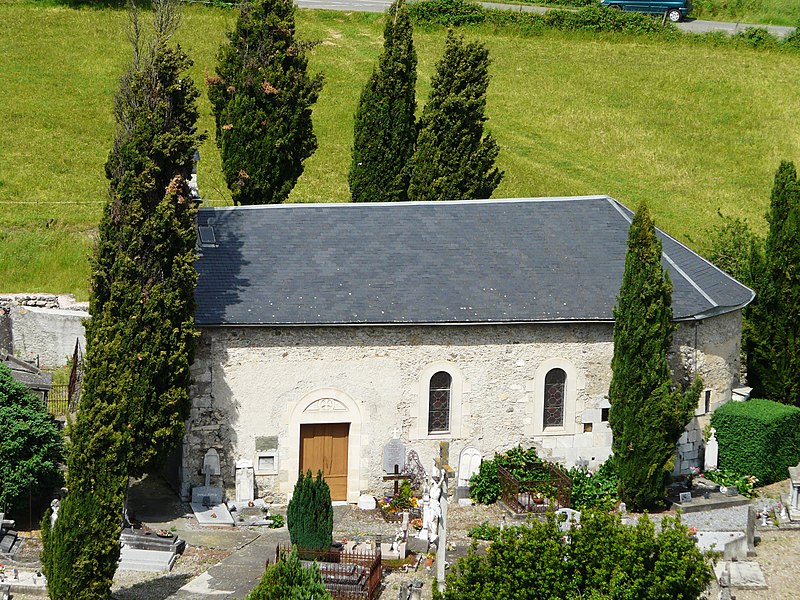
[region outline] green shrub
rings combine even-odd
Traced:
[[[468,537],[478,540],[495,541],[499,539],[501,531],[500,527],[492,525],[486,520],[479,525],[472,528],[467,533]]]
[[[739,493],[749,498],[753,498],[757,495],[754,490],[755,486],[758,482],[757,477],[750,475],[742,475],[729,470],[709,469],[703,473],[705,479],[726,487],[736,487]]]
[[[483,23],[486,19],[486,11],[478,4],[465,0],[425,0],[410,3],[408,7],[409,13],[414,22],[420,24],[435,24],[450,27]]]
[[[318,567],[315,563],[307,568],[303,567],[295,547],[290,554],[280,556],[275,564],[269,566],[255,589],[247,596],[247,600],[331,600],[331,596],[326,590]]]
[[[764,485],[787,478],[787,467],[796,465],[800,459],[800,408],[764,399],[752,399],[745,402],[730,402],[717,409],[712,416],[711,424],[717,430],[716,435],[719,445],[719,468],[739,474],[755,476]]]
[[[0,362],[0,458],[0,510],[17,515],[17,511],[27,506],[29,493],[36,497],[48,493],[55,487],[61,485],[62,479],[59,464],[64,458],[64,443],[61,433],[39,398],[24,385],[13,378],[8,367]]]
[[[581,511],[589,508],[600,508],[607,507],[617,501],[617,496],[619,481],[611,457],[593,472],[583,467],[575,467],[567,471],[572,483],[571,498],[571,508]]]
[[[634,527],[623,524],[618,514],[590,510],[583,513],[580,528],[574,528],[565,536],[554,514],[543,521],[532,521],[522,526],[502,530],[486,555],[479,555],[474,548],[450,570],[444,595],[434,592],[434,597],[449,600],[484,600],[490,598],[512,598],[516,600],[585,599],[638,598],[652,600],[693,600],[701,597],[712,578],[711,564],[690,537],[688,529],[676,518],[664,517],[659,533],[648,516],[642,517]]]
[[[778,39],[765,28],[759,27],[752,27],[734,35],[734,40],[741,42],[748,46],[755,48],[775,48],[778,44]]]
[[[470,495],[472,499],[481,504],[492,504],[500,498],[501,491],[497,468],[501,466],[507,470],[517,479],[523,482],[528,481],[545,480],[549,478],[549,473],[544,467],[546,461],[540,458],[533,447],[525,450],[520,447],[515,447],[500,456],[496,454],[494,459],[483,461],[479,471],[470,480]],[[541,490],[548,496],[553,494],[553,487],[549,485],[547,490]]]
[[[295,486],[292,498],[288,504],[287,517],[291,543],[302,550],[329,550],[332,544],[333,512],[329,488],[320,471],[315,478],[309,469],[305,475],[301,474]]]
[[[796,50],[800,50],[800,27],[798,27],[790,34],[783,39],[783,45],[788,48]]]
[[[269,528],[282,528],[285,524],[285,520],[283,516],[279,514],[275,514],[270,516],[272,523]]]

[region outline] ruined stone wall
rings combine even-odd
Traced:
[[[85,348],[85,334],[82,320],[89,317],[86,303],[76,303],[71,296],[60,296],[48,294],[9,294],[0,296],[0,348],[25,360],[38,361],[39,367],[47,369],[57,368],[67,364],[73,355],[76,339],[80,344],[81,348]]]
[[[741,370],[741,333],[742,321],[741,310],[696,322],[680,324],[674,335],[671,367],[676,380],[685,385],[695,372],[703,379],[704,387],[694,417],[679,440],[674,474],[687,474],[692,466],[703,468],[704,431],[710,423],[711,413],[721,405],[731,400],[731,390],[739,385],[739,374]]]
[[[273,450],[277,457],[277,473],[256,475],[258,494],[284,501],[290,494],[297,474],[300,424],[316,422],[351,422],[348,500],[353,501],[360,492],[383,493],[382,449],[396,427],[408,450],[416,450],[428,471],[442,438],[450,441],[451,464],[457,466],[460,450],[471,445],[487,457],[519,444],[537,446],[543,454],[571,466],[579,461],[596,466],[610,455],[611,434],[604,416],[611,373],[612,327],[609,323],[494,326],[318,327],[210,328],[203,330],[193,369],[193,404],[184,444],[183,492],[203,482],[200,472],[204,451],[213,446],[220,454],[223,483],[230,492],[234,485],[234,466],[238,459],[256,460],[258,451]],[[704,320],[703,325],[679,327],[672,357],[677,379],[696,364],[713,394],[714,407],[728,399],[738,371],[739,313]],[[428,435],[426,405],[430,374],[443,369],[453,376],[452,418],[449,435]],[[542,427],[542,393],[545,374],[554,367],[567,371],[565,421],[562,427]]]

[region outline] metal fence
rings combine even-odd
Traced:
[[[329,551],[314,551],[301,549],[297,550],[304,565],[309,567],[314,561],[318,565],[326,589],[336,600],[370,600],[377,594],[381,581],[381,553],[379,549],[360,551],[346,551],[333,549]],[[276,561],[291,552],[291,547],[278,545],[276,549]]]
[[[80,394],[80,387],[67,384],[57,384],[52,386],[47,396],[47,409],[49,413],[56,417],[65,416],[76,411]]]
[[[517,479],[505,468],[498,466],[498,474],[500,481],[502,500],[510,510],[518,514],[529,513],[541,513],[551,510],[570,507],[571,491],[571,480],[555,466],[546,464],[540,467],[535,477],[529,480],[521,481]]]

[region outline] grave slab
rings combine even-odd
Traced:
[[[733,560],[738,561],[746,559],[748,555],[747,538],[744,531],[698,531],[696,535],[697,537],[697,546],[704,552],[712,550],[718,552],[722,552],[725,560]]]
[[[120,552],[120,559],[119,568],[125,570],[129,570],[151,572],[167,572],[171,570],[176,558],[176,553],[157,550],[146,550],[133,548],[123,545]]]
[[[35,571],[19,570],[17,579],[7,577],[4,582],[0,583],[0,590],[4,591],[7,585],[12,598],[16,594],[28,596],[47,597],[46,582],[46,578],[41,575],[37,576]]]
[[[750,589],[768,589],[767,585],[760,567],[757,562],[749,561],[719,561],[714,567],[714,571],[718,581],[727,567],[730,570],[731,582],[731,588]]]
[[[234,526],[234,520],[225,504],[218,504],[208,507],[198,503],[191,503],[191,506],[199,525],[208,526]]]

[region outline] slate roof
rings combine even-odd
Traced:
[[[198,226],[205,243],[199,244],[196,324],[203,326],[233,325],[470,324],[578,321],[610,321],[622,278],[631,211],[608,196],[378,204],[293,204],[253,207],[204,208],[199,211]],[[665,233],[658,230],[664,249],[662,262],[673,282],[673,313],[675,320],[697,319],[738,309],[753,300],[753,292]]]
[[[32,364],[22,360],[12,355],[5,354],[0,356],[0,360],[9,367],[13,378],[35,391],[50,391],[52,382],[52,374],[44,372]]]

